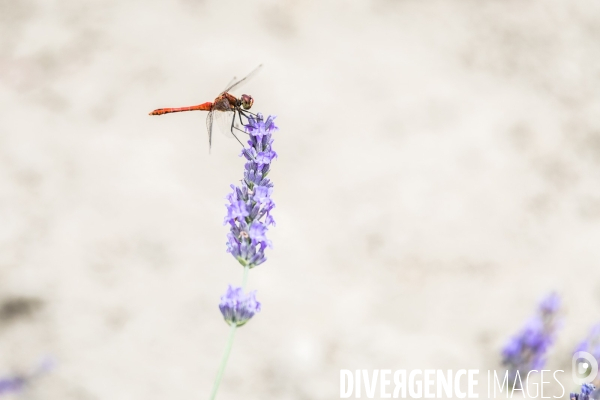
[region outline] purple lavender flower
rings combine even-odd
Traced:
[[[267,247],[271,247],[271,243],[266,236],[269,225],[276,225],[270,211],[276,206],[271,197],[273,185],[267,176],[270,171],[270,164],[277,155],[271,148],[273,142],[272,133],[278,130],[274,123],[275,117],[269,116],[265,121],[260,113],[255,117],[249,117],[245,130],[249,135],[248,143],[250,147],[242,151],[242,155],[246,158],[244,177],[240,186],[231,185],[232,191],[226,198],[228,202],[225,223],[230,225],[230,232],[227,236],[227,252],[231,253],[242,266],[254,267],[266,261],[264,251]]]
[[[29,373],[16,375],[11,377],[0,378],[0,397],[5,394],[21,392],[30,382],[38,378],[44,374],[52,370],[54,366],[54,362],[50,357],[45,357],[34,370]]]
[[[540,311],[544,314],[553,314],[557,313],[561,305],[561,300],[559,295],[553,292],[544,298],[540,303],[539,307]]]
[[[540,370],[544,365],[546,360],[545,357],[547,352],[554,342],[557,329],[559,324],[557,315],[560,307],[560,298],[556,293],[552,293],[543,299],[538,308],[538,313],[527,322],[522,330],[510,339],[502,351],[502,364],[508,371],[508,376],[511,386],[519,388],[523,379],[526,379],[527,373],[532,370]]]
[[[580,394],[574,393],[570,393],[570,399],[573,400],[589,400],[591,399],[591,395],[594,391],[595,390],[595,386],[593,384],[585,383],[581,385],[581,392]]]
[[[18,392],[22,390],[26,382],[26,378],[19,376],[14,377],[6,378],[0,378],[0,395],[11,393]]]
[[[587,383],[583,383],[581,389],[581,394],[584,395],[588,395],[592,393],[595,389],[595,387],[593,384]]]
[[[256,291],[244,294],[242,287],[233,288],[230,284],[225,294],[221,297],[221,301],[219,307],[226,322],[232,325],[241,326],[253,317],[261,308],[261,304],[256,299]]]

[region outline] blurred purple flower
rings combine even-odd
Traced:
[[[595,387],[593,384],[587,383],[583,383],[581,389],[581,394],[584,395],[588,395],[592,393],[595,389]]]
[[[577,347],[575,351],[585,351],[592,354],[595,358],[600,359],[600,323],[592,327],[588,335]]]
[[[250,148],[242,150],[242,154],[246,159],[244,178],[239,186],[231,185],[232,191],[226,198],[229,202],[225,219],[225,224],[230,224],[230,232],[227,236],[227,252],[231,253],[242,265],[252,268],[266,261],[264,250],[272,245],[265,235],[269,226],[276,224],[270,212],[276,206],[271,197],[273,185],[267,176],[270,171],[270,164],[277,155],[271,148],[273,142],[272,133],[278,130],[274,123],[275,117],[269,116],[265,121],[260,113],[255,117],[250,117],[245,128],[250,138],[248,142]]]
[[[594,384],[584,383],[581,387],[581,392],[580,394],[574,393],[570,393],[570,399],[573,400],[589,400],[591,399],[590,395],[594,392],[595,388]]]
[[[553,292],[544,298],[540,303],[539,308],[542,313],[551,315],[557,313],[560,308],[561,304],[561,300],[559,295]]]
[[[0,395],[17,392],[21,391],[24,386],[26,382],[26,377],[17,376],[16,377],[4,378],[0,378]]]
[[[225,294],[221,297],[221,301],[219,307],[226,322],[230,324],[240,326],[244,324],[256,314],[261,308],[261,304],[256,299],[256,291],[244,294],[242,287],[234,288],[230,284]]]
[[[5,394],[19,392],[25,388],[25,386],[42,375],[50,371],[54,368],[55,363],[53,359],[49,357],[45,357],[33,371],[27,374],[20,374],[12,377],[0,378],[0,397]]]
[[[508,341],[502,351],[502,364],[507,370],[510,385],[519,388],[521,383],[526,377],[529,371],[542,369],[546,361],[545,355],[554,342],[557,329],[559,325],[558,316],[558,312],[560,308],[560,298],[556,293],[551,293],[540,302],[537,314],[528,321],[520,332],[519,332]]]

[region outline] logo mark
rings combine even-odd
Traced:
[[[595,380],[598,373],[598,362],[592,354],[583,351],[579,351],[574,354],[572,358],[572,377],[574,382],[579,385],[586,383],[590,383]]]

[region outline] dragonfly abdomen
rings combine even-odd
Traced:
[[[181,112],[186,111],[194,111],[198,110],[205,111],[211,111],[213,106],[213,102],[206,102],[199,105],[186,107],[170,108],[165,108],[157,109],[149,113],[149,115],[161,115],[169,113]]]

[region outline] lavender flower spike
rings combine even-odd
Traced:
[[[526,377],[529,371],[542,369],[546,361],[545,357],[547,352],[554,342],[557,330],[559,325],[558,318],[558,314],[560,307],[560,298],[556,293],[552,293],[543,299],[538,308],[538,313],[527,322],[522,330],[510,339],[502,351],[502,364],[507,370],[510,385],[516,389],[520,389],[523,381]]]
[[[261,304],[256,299],[256,290],[244,295],[243,288],[239,287],[234,289],[230,284],[226,293],[221,297],[221,301],[219,307],[226,322],[231,325],[242,326],[256,314],[261,308]]]
[[[266,236],[269,226],[276,224],[270,212],[276,206],[271,197],[273,185],[267,177],[271,163],[277,155],[272,149],[272,133],[278,130],[274,123],[275,117],[270,116],[265,120],[259,112],[255,117],[250,115],[244,129],[249,134],[248,147],[243,149],[241,154],[246,160],[243,178],[239,186],[231,185],[232,191],[227,197],[227,213],[224,224],[229,224],[230,231],[227,235],[227,252],[232,254],[243,267],[242,287],[233,288],[230,284],[226,293],[222,296],[219,307],[225,320],[230,326],[229,336],[209,400],[215,399],[226,365],[232,347],[235,331],[260,311],[261,305],[256,299],[256,291],[244,294],[249,270],[266,261],[264,250],[272,245]]]
[[[585,383],[581,385],[581,392],[580,394],[574,393],[570,393],[569,399],[573,400],[589,400],[591,399],[591,395],[594,391],[595,390],[595,386],[593,384]]]
[[[260,113],[255,117],[249,117],[245,130],[249,135],[248,143],[250,147],[242,151],[242,155],[246,158],[244,176],[240,186],[231,185],[232,191],[226,198],[228,200],[226,217],[224,223],[230,225],[230,232],[227,236],[227,252],[231,253],[242,266],[252,268],[266,261],[264,251],[267,247],[271,247],[271,242],[267,239],[266,234],[269,226],[276,224],[270,212],[276,206],[271,197],[273,185],[267,177],[271,163],[277,155],[272,149],[272,133],[278,130],[274,123],[275,116],[269,116],[265,121]]]
[[[19,376],[14,377],[6,378],[0,378],[0,395],[8,394],[12,392],[18,392],[22,390],[26,383],[26,378]]]

